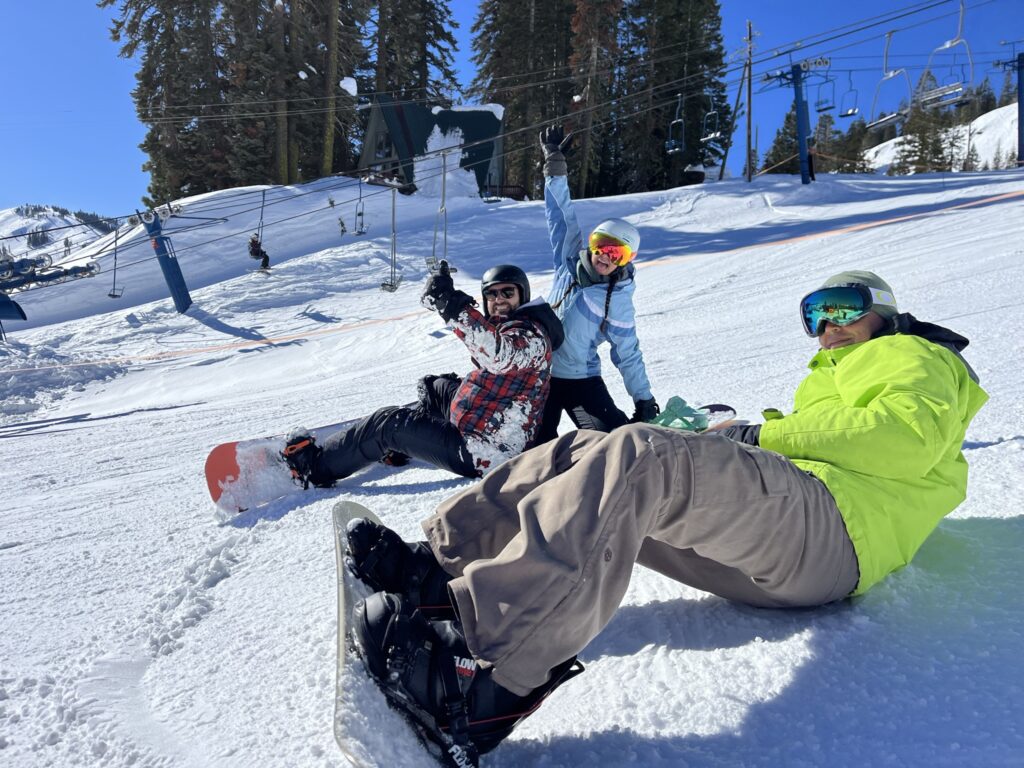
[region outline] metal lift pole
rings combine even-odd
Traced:
[[[751,134],[752,130],[752,81],[753,75],[752,68],[753,34],[752,24],[748,19],[747,24],[747,57],[746,61],[747,89],[746,153],[746,180],[749,184],[753,179]]]
[[[809,120],[807,112],[807,106],[803,93],[803,73],[801,64],[796,64],[791,67],[791,73],[795,96],[794,104],[796,113],[799,160],[800,165],[801,181],[805,185],[811,183],[810,166],[808,143],[810,135]]]
[[[148,211],[138,216],[149,234],[160,267],[170,292],[176,308],[179,313],[184,313],[192,303],[191,298],[177,259],[169,247],[169,238],[162,233],[162,226],[160,217],[153,211]]]
[[[1017,75],[1018,130],[1017,168],[1024,168],[1024,52],[1018,54],[1016,61]]]

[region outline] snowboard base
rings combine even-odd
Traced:
[[[239,513],[269,503],[279,498],[304,491],[301,484],[295,480],[280,453],[285,444],[285,435],[272,436],[225,443],[215,446],[206,459],[205,473],[208,490],[216,508],[216,517],[225,523]],[[309,430],[319,443],[335,432],[354,425],[359,420],[350,420]]]

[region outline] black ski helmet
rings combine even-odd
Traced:
[[[529,302],[531,297],[529,281],[524,271],[517,266],[508,264],[502,264],[491,268],[484,273],[481,282],[481,297],[483,302],[482,306],[486,309],[486,297],[483,293],[491,286],[502,283],[510,283],[516,285],[519,289],[521,305]]]

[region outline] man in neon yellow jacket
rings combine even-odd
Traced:
[[[936,525],[966,497],[967,465],[960,450],[968,424],[988,398],[960,353],[967,339],[898,311],[891,287],[872,272],[847,272],[832,277],[800,302],[803,330],[821,345],[795,395],[793,412],[758,425],[730,426],[713,435],[699,435],[646,424],[629,425],[609,434],[585,431],[567,434],[505,462],[481,482],[446,501],[422,525],[428,541],[408,545],[386,528],[361,520],[349,529],[352,570],[378,591],[358,612],[356,635],[368,667],[382,687],[416,703],[421,723],[441,741],[457,737],[461,726],[447,716],[452,659],[458,659],[462,701],[470,723],[460,733],[466,747],[485,752],[506,735],[518,717],[568,675],[566,664],[607,624],[625,593],[635,562],[725,598],[765,607],[813,606],[859,594],[908,562]],[[421,605],[451,605],[444,617],[428,622],[415,608]]]

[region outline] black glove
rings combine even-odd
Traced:
[[[563,130],[560,126],[549,126],[538,135],[544,156],[544,176],[567,176],[566,156],[569,151],[572,141],[572,134],[565,136]]]
[[[453,281],[447,269],[443,269],[431,275],[428,279],[421,296],[421,304],[428,309],[442,312],[455,290]]]
[[[652,398],[644,400],[635,401],[635,410],[631,419],[631,423],[648,422],[655,418],[660,412],[660,408],[655,399]]]
[[[713,432],[714,434],[718,434],[737,442],[748,444],[754,446],[759,446],[759,435],[762,425],[759,424],[755,425],[735,425],[722,428]]]
[[[428,309],[437,311],[447,323],[455,317],[468,305],[475,305],[475,300],[467,294],[454,288],[447,261],[442,260],[436,273],[431,274],[421,295],[421,305]]]

